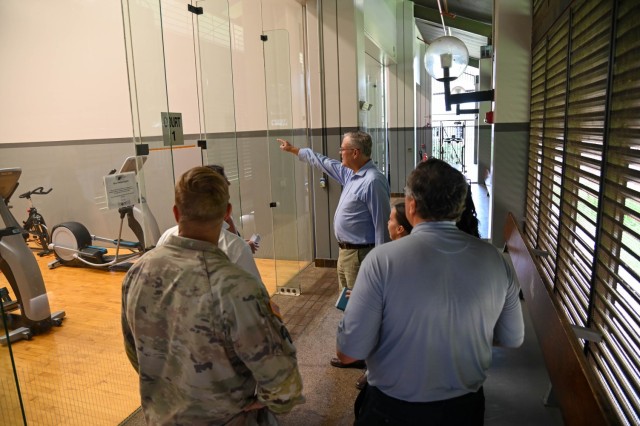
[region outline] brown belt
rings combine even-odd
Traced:
[[[344,249],[362,249],[371,248],[375,247],[375,244],[353,244],[341,242],[338,242],[338,244],[339,248]]]

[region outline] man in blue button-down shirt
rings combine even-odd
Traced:
[[[341,161],[335,160],[314,152],[308,148],[297,148],[284,139],[278,139],[281,150],[297,155],[299,159],[319,169],[340,183],[343,189],[334,217],[334,231],[340,247],[337,266],[340,290],[345,287],[352,289],[362,260],[371,249],[390,240],[387,225],[390,214],[390,191],[387,179],[376,167],[371,160],[372,144],[371,136],[366,131],[347,132],[343,137],[340,150]],[[345,366],[336,359],[331,364],[338,367]],[[353,367],[361,367],[363,363],[356,363]]]

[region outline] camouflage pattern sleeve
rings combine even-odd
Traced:
[[[285,326],[272,310],[269,303],[269,297],[262,287],[250,292],[246,292],[247,286],[236,286],[232,299],[233,307],[227,312],[234,312],[227,318],[235,351],[249,369],[257,383],[257,400],[276,413],[284,413],[289,411],[296,405],[304,402],[302,395],[302,382],[297,365],[296,350]]]
[[[122,290],[122,300],[121,323],[124,340],[125,351],[128,358],[135,370],[139,372],[139,367],[134,337],[127,320],[126,315],[127,294],[131,283],[131,277],[128,273],[123,281]]]

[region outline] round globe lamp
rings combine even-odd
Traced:
[[[427,73],[439,81],[452,81],[461,76],[468,64],[469,58],[468,50],[464,43],[458,38],[451,36],[443,36],[432,42],[425,53],[424,62]]]

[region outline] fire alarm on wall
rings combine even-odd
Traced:
[[[490,124],[494,124],[494,111],[487,111],[485,115],[485,123]]]

